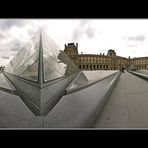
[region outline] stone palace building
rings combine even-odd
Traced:
[[[66,45],[65,43],[65,47],[64,51],[74,62],[79,68],[79,69],[84,70],[118,70],[122,68],[129,69],[134,69],[138,70],[143,69],[147,69],[148,71],[148,57],[127,58],[116,55],[116,52],[113,50],[112,49],[108,50],[107,55],[101,53],[99,54],[78,54],[78,43],[76,43],[76,45],[73,43],[69,43]]]

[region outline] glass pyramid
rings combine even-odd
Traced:
[[[6,79],[12,84],[15,89],[15,94],[17,94],[26,105],[36,116],[45,115],[52,109],[65,93],[65,90],[68,86],[73,80],[79,71],[77,67],[69,57],[63,51],[59,50],[59,48],[54,41],[47,36],[44,32],[38,31],[24,47],[20,49],[20,50],[17,54],[10,62],[6,67],[3,73]]]
[[[38,31],[25,46],[21,48],[21,49],[17,54],[10,62],[6,67],[5,71],[31,81],[38,82],[42,79],[43,83],[52,80],[71,74],[77,71],[78,70],[76,66],[70,58],[63,52],[61,52],[59,48],[53,40],[47,36],[44,32],[40,31]],[[63,58],[60,57],[64,56],[63,57]]]
[[[65,75],[65,71],[67,66],[63,63],[64,64],[60,64],[61,62],[58,58],[58,56],[60,52],[59,48],[52,39],[51,39],[44,33],[42,33],[42,37],[43,53],[43,61],[44,77],[44,82],[54,79],[61,77]]]
[[[76,88],[79,87],[87,85],[89,83],[88,79],[84,73],[85,72],[81,71],[76,78],[71,84],[72,85],[70,85],[68,90],[71,90]]]
[[[16,55],[10,62],[6,67],[5,71],[30,80],[34,81],[38,81],[38,66],[39,52],[40,36],[40,34],[38,33],[34,36],[33,36],[31,40],[23,47],[21,49]],[[28,75],[27,73],[28,71]]]

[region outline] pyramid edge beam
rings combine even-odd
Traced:
[[[43,51],[42,38],[42,32],[40,29],[40,37],[39,50],[39,62],[38,75],[38,80],[40,87],[44,82],[44,75],[43,70],[44,72],[43,67],[44,69],[43,64]]]

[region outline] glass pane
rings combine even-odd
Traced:
[[[44,80],[45,82],[50,80],[58,78],[64,76],[65,74],[66,65],[63,63],[60,64],[58,60],[50,55],[44,51],[43,52],[43,57],[44,73]]]
[[[67,90],[69,90],[79,87],[83,86],[88,84],[88,80],[84,73],[82,71],[78,76],[69,87],[69,89]]]
[[[62,51],[59,48],[53,40],[44,33],[42,33],[42,37],[43,53],[43,61],[44,69],[44,81],[48,81],[53,79],[67,75],[69,75],[74,73],[79,70],[76,67],[76,66],[72,60]]]
[[[25,73],[26,76],[26,72],[25,71],[32,65],[36,62],[39,57],[39,51],[40,37],[40,33],[38,32],[37,34],[33,36],[29,42],[23,47],[20,50],[16,55],[10,62],[6,67],[5,71],[12,73],[19,76],[22,76],[25,77],[21,74],[24,73]],[[34,80],[36,81],[39,79],[34,79],[34,78],[32,79],[32,75],[31,78],[27,77],[30,75],[28,73],[26,78]],[[37,78],[38,67],[37,64],[35,69],[37,70],[36,75],[35,77]]]
[[[34,63],[29,65],[28,63],[27,69],[20,75],[20,76],[27,79],[34,81],[36,81],[37,83],[38,79],[38,58]]]
[[[65,75],[66,68],[67,68],[66,64],[65,64],[58,59],[59,53],[59,48],[54,41],[50,38],[44,33],[42,33],[42,37],[43,53],[43,57],[44,73],[44,80],[45,82],[51,80],[61,77]]]
[[[59,50],[61,50],[59,48],[53,40],[43,32],[42,35],[42,40],[43,50],[45,51],[53,57],[57,59],[59,54]]]
[[[12,88],[2,73],[0,73],[0,88],[4,88],[11,90],[14,90]],[[0,89],[0,90],[1,90],[2,89]]]
[[[37,52],[33,54],[33,55],[26,59],[26,61],[21,65],[22,66],[16,69],[15,74],[19,76],[27,69],[29,69],[27,68],[31,66],[29,65],[32,65],[39,57],[39,51],[37,51]]]

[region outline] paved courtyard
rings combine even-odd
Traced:
[[[123,73],[122,73],[108,101],[100,115],[94,127],[97,128],[148,128],[148,81],[131,74],[127,72]]]

